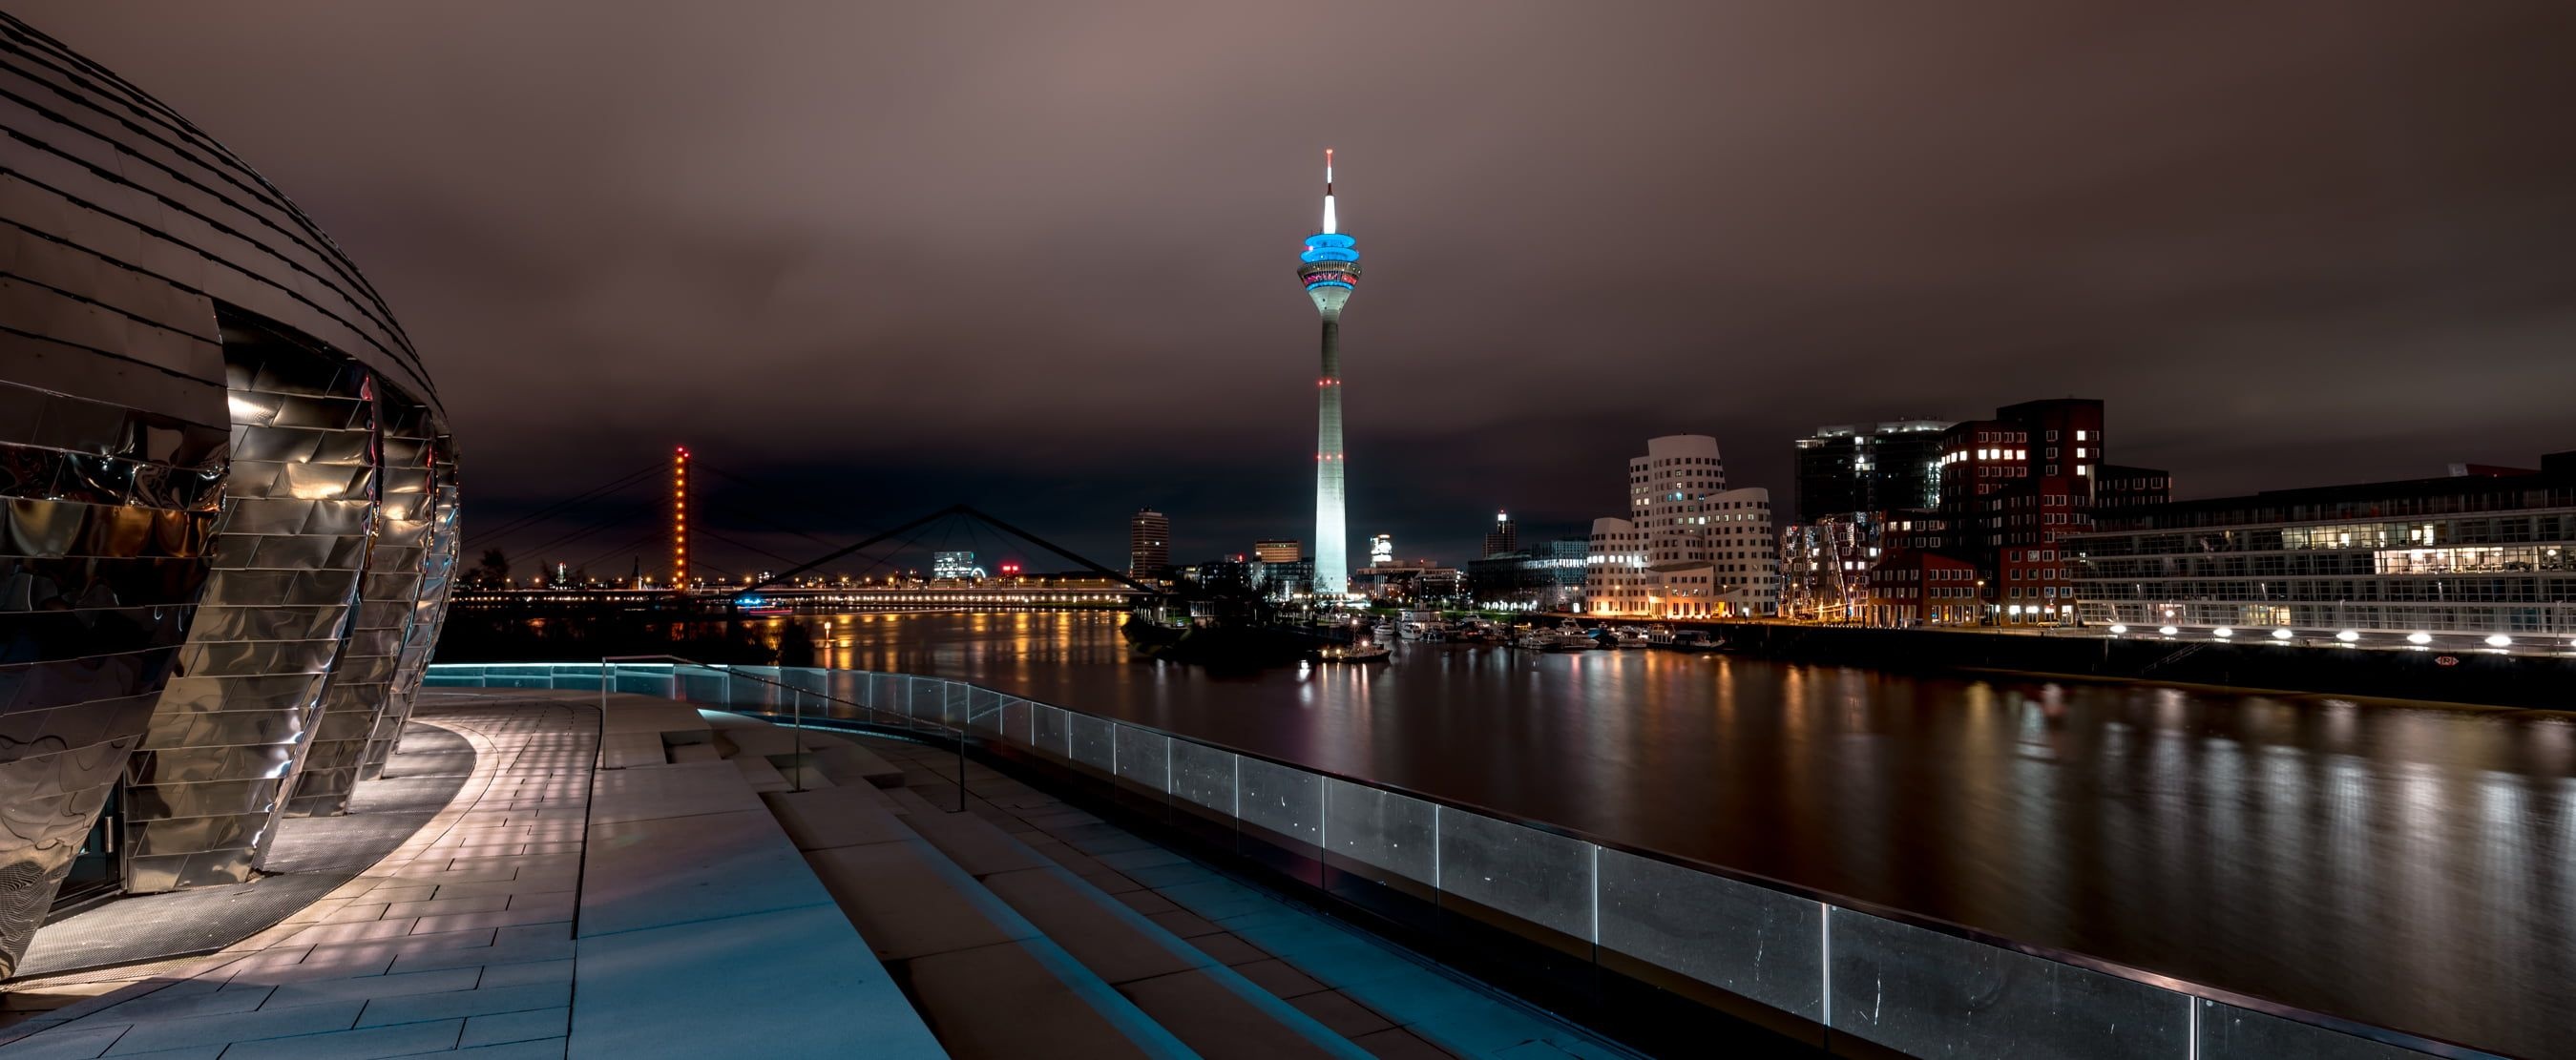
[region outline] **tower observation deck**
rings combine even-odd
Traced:
[[[1339,232],[1333,192],[1332,152],[1327,149],[1322,231],[1306,239],[1298,274],[1322,321],[1321,363],[1318,381],[1318,442],[1316,452],[1316,525],[1313,591],[1318,598],[1345,596],[1348,585],[1345,461],[1342,418],[1342,385],[1338,349],[1339,322],[1343,309],[1361,273],[1355,239]]]

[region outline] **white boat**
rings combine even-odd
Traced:
[[[1381,643],[1395,639],[1398,634],[1397,628],[1393,623],[1382,620],[1370,628],[1374,639]]]
[[[1391,657],[1391,650],[1385,646],[1373,644],[1330,645],[1317,651],[1319,662],[1362,662],[1385,661]]]

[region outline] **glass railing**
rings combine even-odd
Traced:
[[[1640,849],[1440,797],[1324,772],[1211,742],[1039,702],[959,681],[923,676],[814,668],[598,662],[431,665],[427,686],[625,691],[815,724],[877,726],[1039,759],[1103,786],[1121,804],[1157,806],[1189,831],[1345,898],[1371,890],[1427,902],[1624,976],[1740,1012],[1744,1000],[1789,1017],[1791,1032],[1817,1045],[1844,1034],[1914,1056],[2068,1056],[2219,1060],[2493,1056],[2470,1048],[2277,1004],[1654,851]]]

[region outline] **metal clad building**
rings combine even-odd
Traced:
[[[7,973],[68,879],[76,891],[157,890],[246,879],[283,813],[342,811],[349,785],[403,716],[434,639],[455,547],[454,454],[435,387],[385,303],[335,245],[276,188],[166,105],[15,19],[0,14],[0,403],[0,886],[0,976]]]

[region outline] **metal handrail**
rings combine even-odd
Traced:
[[[1453,809],[1841,909],[2102,974],[2162,990],[2431,1055],[2472,1060],[2494,1060],[2499,1054],[2458,1043],[2302,1008],[2105,959],[2013,939],[1983,929],[1665,851],[1651,849],[1467,801],[1349,775],[1196,736],[1177,734],[1157,727],[1057,705],[951,678],[843,669],[838,672],[934,681],[981,691],[1302,772]],[[933,727],[958,737],[960,808],[965,808],[964,742],[969,734],[964,729],[933,722]],[[681,661],[782,688],[796,687],[724,666]],[[837,697],[825,697],[875,714],[876,708]],[[814,667],[804,668],[831,673],[834,668]]]
[[[601,665],[601,707],[603,740],[608,695],[613,683],[611,663],[627,661],[663,661],[672,665],[673,701],[687,702],[678,695],[679,666],[685,665],[723,673],[729,678],[746,679],[793,693],[794,699],[789,727],[797,733],[795,748],[795,790],[803,792],[803,697],[809,695],[864,711],[873,718],[878,708],[829,694],[825,691],[805,688],[740,670],[731,664],[706,663],[672,654],[603,657]],[[966,750],[971,728],[977,720],[1002,710],[1000,705],[980,713],[973,711],[971,702],[962,725],[950,725],[943,721],[926,721],[915,715],[904,715],[906,732],[924,726],[954,738],[957,758],[958,811],[967,811]],[[900,675],[905,677],[959,685],[1026,702],[1035,702],[969,683],[921,675]],[[775,718],[774,712],[762,711],[758,712]],[[853,673],[873,673],[869,671],[841,671]],[[830,667],[811,668],[828,672]]]

